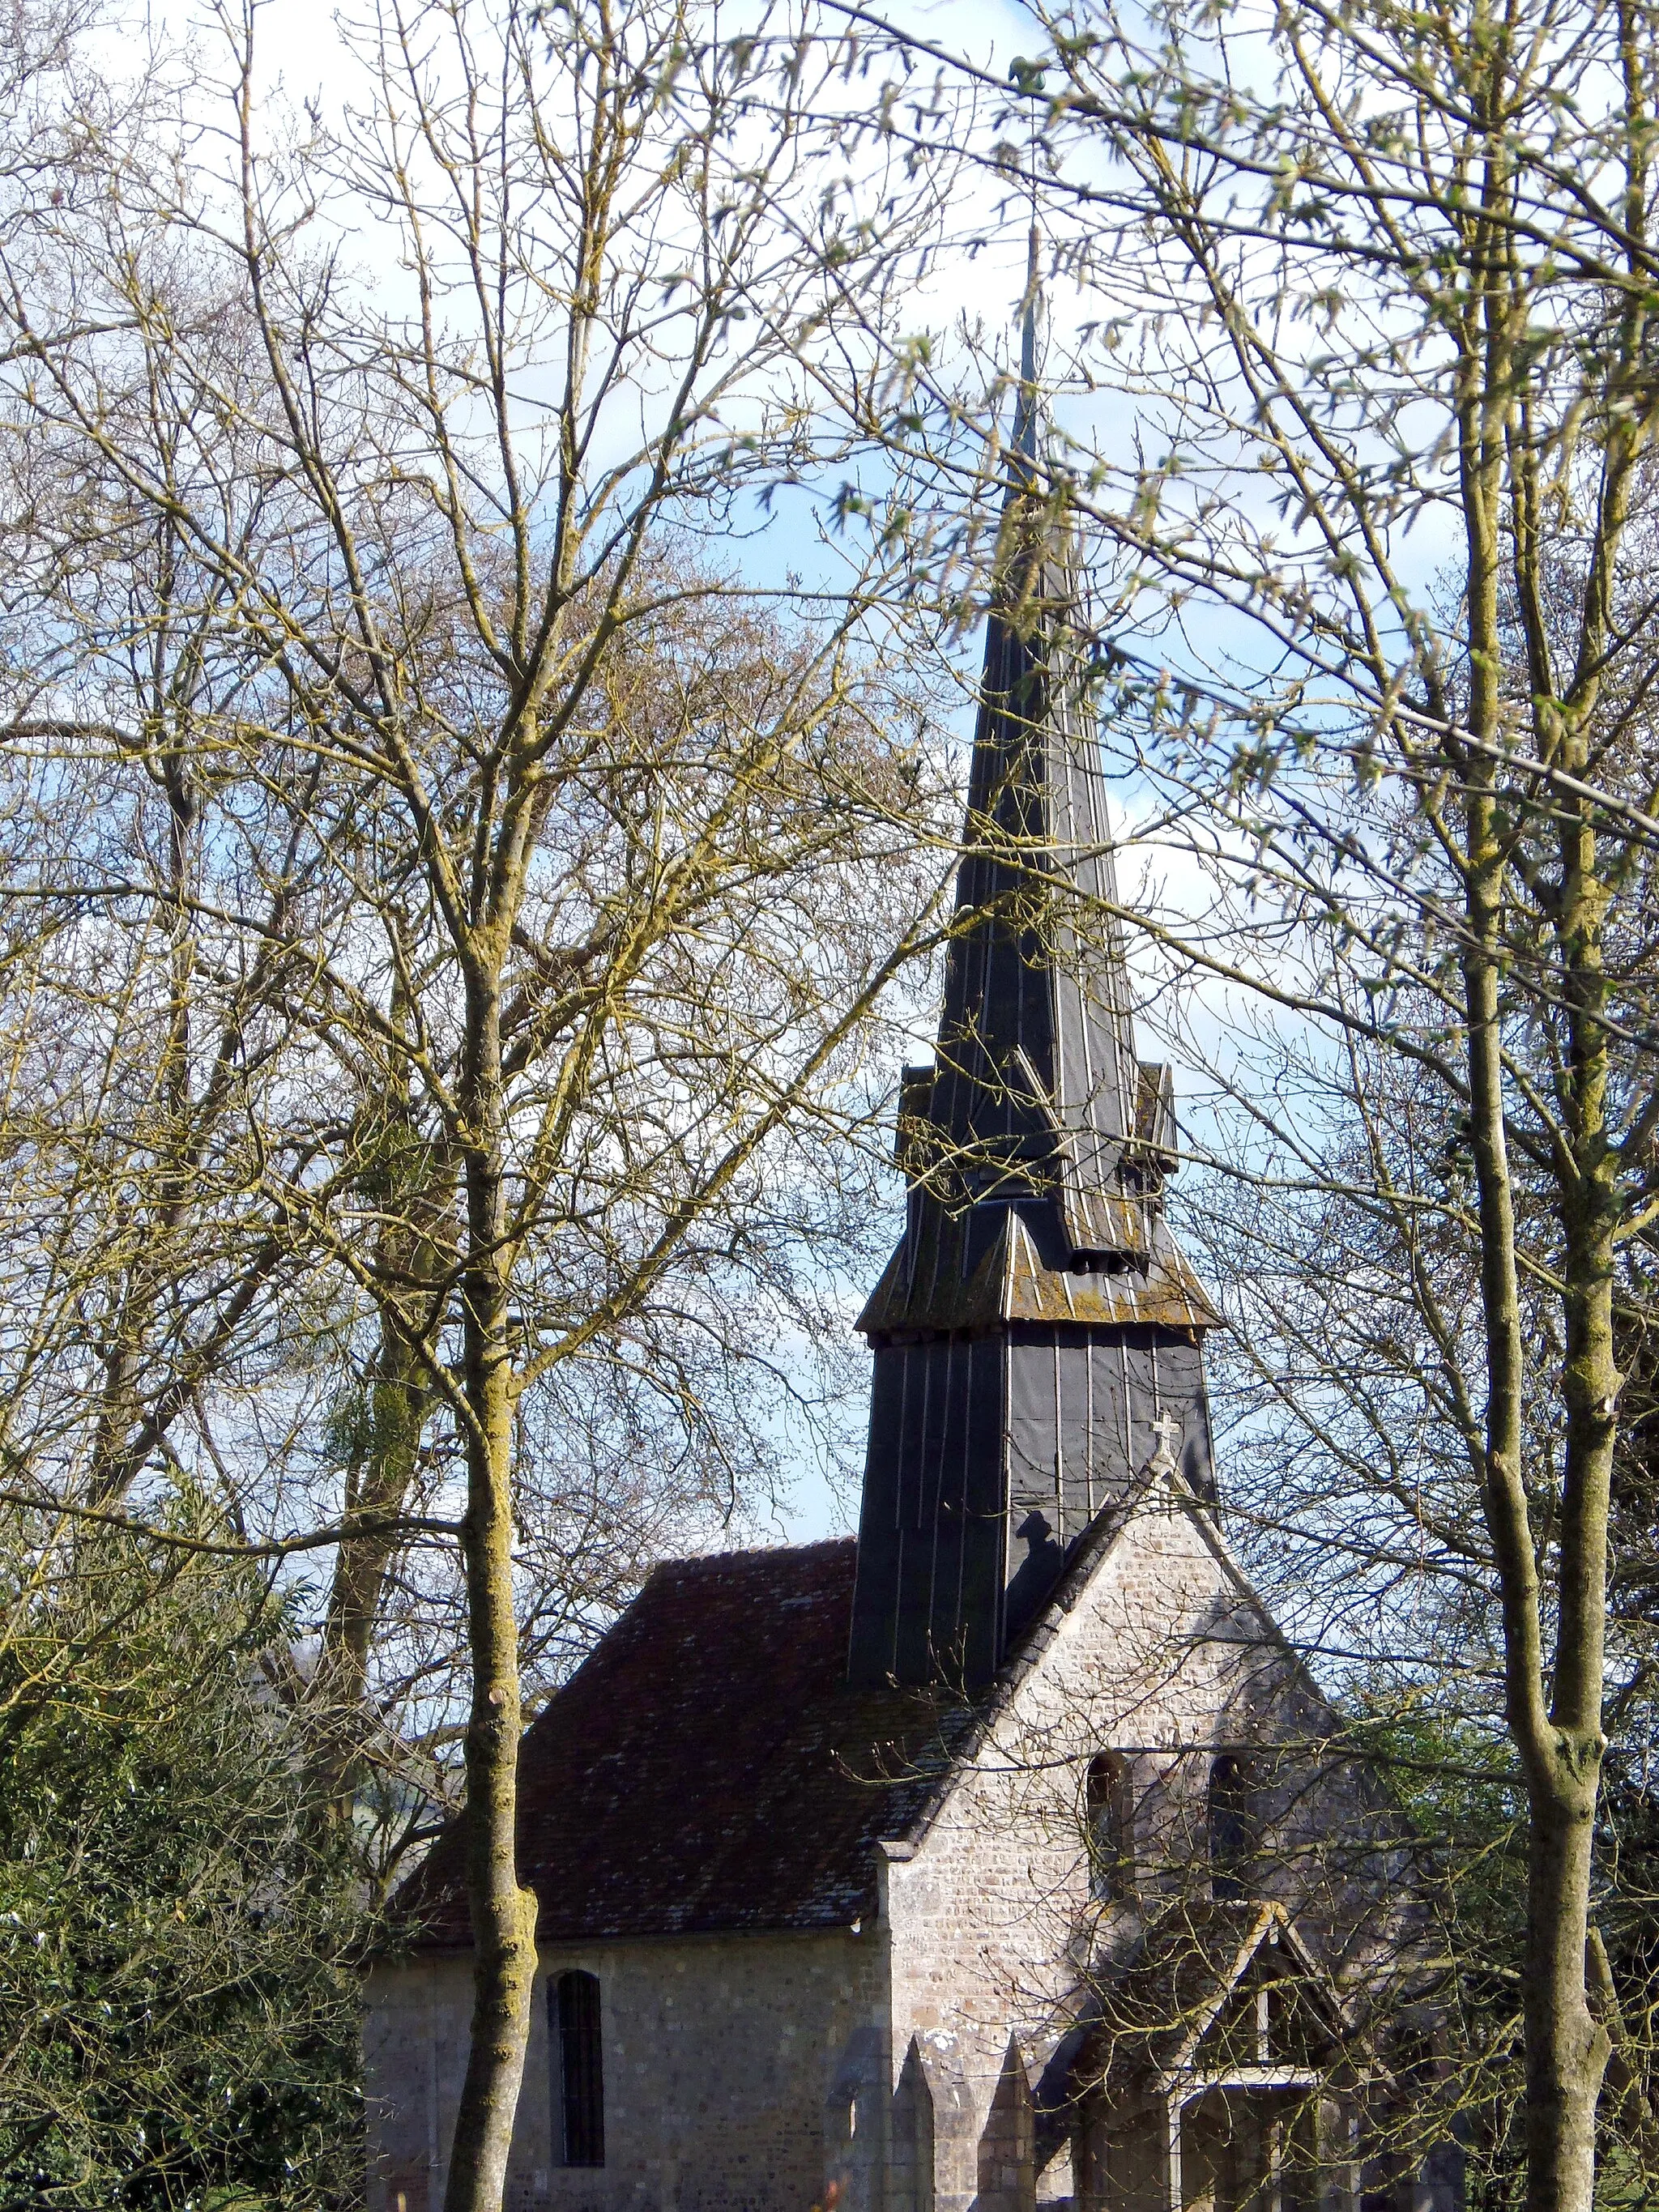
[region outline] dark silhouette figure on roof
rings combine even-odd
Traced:
[[[1033,1509],[1020,1523],[1014,1533],[1029,1548],[1010,1583],[1006,1598],[1007,1634],[1012,1637],[1028,1621],[1057,1579],[1066,1556],[1066,1548],[1056,1539],[1048,1517],[1040,1510]]]

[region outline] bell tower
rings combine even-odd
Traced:
[[[1167,1229],[1162,1194],[1176,1154],[1170,1070],[1137,1059],[1117,888],[1086,676],[1075,654],[1070,550],[1047,518],[1036,482],[1030,298],[1016,453],[1023,458],[1004,518],[1004,554],[989,620],[956,910],[935,1060],[903,1074],[897,1152],[909,1184],[905,1234],[858,1322],[875,1355],[849,1663],[853,1682],[982,1684],[993,1675],[1080,1540],[1158,1459],[1202,1497],[1213,1494],[1201,1338],[1216,1316]]]

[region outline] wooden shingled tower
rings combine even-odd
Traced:
[[[899,1157],[910,1182],[905,1235],[858,1322],[875,1355],[848,1672],[854,1684],[987,1681],[1091,1528],[1122,1502],[1153,1460],[1165,1457],[1200,1498],[1212,1495],[1210,1437],[1200,1339],[1215,1316],[1167,1231],[1162,1194],[1176,1146],[1170,1070],[1139,1061],[1094,720],[1076,653],[1071,549],[1036,486],[1032,311],[1028,296],[1025,373],[999,584],[990,613],[957,904],[935,1062],[906,1071],[900,1103]]]

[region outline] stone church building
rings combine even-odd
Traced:
[[[1170,1070],[1138,1060],[1103,793],[1085,699],[1062,662],[1064,558],[1029,543],[991,618],[960,890],[935,1061],[905,1073],[898,1148],[910,1185],[904,1236],[859,1322],[874,1354],[868,1449],[858,1540],[693,1559],[662,1566],[525,1736],[520,1869],[538,1895],[540,1972],[507,2201],[530,2212],[1457,2212],[1461,2161],[1442,2116],[1426,1881],[1376,1780],[1340,1754],[1336,1719],[1230,1555],[1218,1512],[1201,1350],[1214,1312],[1171,1238],[1162,1197],[1176,1147]],[[405,1896],[418,1936],[408,1960],[376,1972],[367,2026],[370,2212],[439,2212],[469,2027],[471,1957],[457,1839],[441,1838]]]

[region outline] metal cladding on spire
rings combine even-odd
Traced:
[[[1035,222],[1029,234],[1027,283],[1022,306],[1021,372],[1017,398],[1013,449],[1026,463],[1035,463],[1037,453],[1038,431],[1038,399],[1036,353],[1037,323],[1041,303],[1040,276],[1040,235]]]
[[[950,951],[937,1076],[925,1105],[916,1085],[908,1101],[917,1121],[908,1146],[918,1168],[935,1153],[940,1188],[985,1199],[1052,1194],[1072,1265],[1086,1267],[1149,1252],[1159,1153],[1171,1143],[1162,1071],[1141,1073],[1134,1054],[1115,878],[1099,781],[1087,732],[1076,728],[1075,698],[1051,680],[1043,632],[1060,619],[1064,572],[1046,562],[1036,575],[1054,613],[1031,605],[992,620],[969,791],[968,848],[957,880],[958,934]]]
[[[1068,552],[1025,470],[1009,495],[1000,581],[990,622],[936,1065],[907,1070],[900,1105],[899,1158],[911,1181],[906,1234],[858,1323],[876,1352],[849,1673],[856,1682],[988,1680],[1086,1532],[1127,1496],[1159,1452],[1199,1497],[1213,1493],[1200,1337],[1216,1316],[1168,1232],[1162,1197],[1176,1145],[1169,1069],[1139,1063],[1100,763],[1085,686],[1068,647],[1074,595]],[[1034,283],[1028,289],[1020,432],[1034,422]]]

